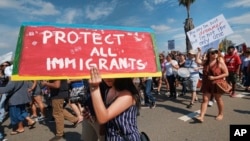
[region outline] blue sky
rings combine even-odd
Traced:
[[[163,51],[167,52],[168,44],[168,40],[175,40],[176,50],[185,51],[185,36],[183,26],[187,15],[185,7],[179,5],[177,0],[0,0],[0,51],[1,49],[0,55],[7,53],[11,51],[15,51],[19,28],[22,22],[43,22],[58,23],[77,24],[100,25],[122,26],[151,28],[155,31],[157,47],[159,52]],[[191,5],[190,15],[193,20],[195,27],[200,25],[217,16],[223,14],[234,32],[234,33],[226,37],[237,45],[245,42],[250,47],[250,0],[196,0],[196,2]]]

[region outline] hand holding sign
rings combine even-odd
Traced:
[[[92,67],[90,70],[90,76],[89,83],[91,92],[92,91],[98,88],[100,83],[102,82],[102,79],[98,69],[96,67]]]

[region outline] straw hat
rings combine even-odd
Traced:
[[[188,53],[194,55],[196,55],[196,52],[193,50],[189,50]]]

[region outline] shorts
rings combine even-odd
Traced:
[[[191,77],[193,78],[189,78],[185,83],[186,83],[188,88],[189,88],[189,90],[193,92],[197,91],[197,86],[199,79],[199,77]]]
[[[227,78],[226,77],[227,82],[234,84],[236,84],[237,80],[237,74],[234,72],[229,72],[229,74]]]

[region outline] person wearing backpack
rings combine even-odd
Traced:
[[[229,74],[226,78],[227,82],[232,85],[232,90],[230,94],[231,97],[237,97],[237,94],[235,93],[237,78],[239,74],[240,70],[241,63],[242,63],[240,58],[238,54],[237,55],[237,51],[234,46],[229,46],[227,49],[227,53],[224,57],[225,63],[228,69]]]

